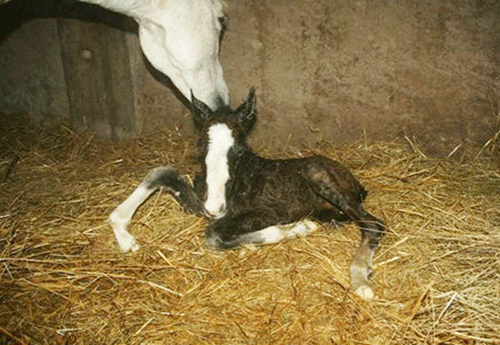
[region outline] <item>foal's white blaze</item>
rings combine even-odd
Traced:
[[[208,150],[205,162],[207,170],[206,182],[207,186],[207,198],[204,206],[206,211],[212,216],[218,218],[222,217],[226,205],[225,194],[225,185],[229,178],[228,153],[234,142],[231,130],[224,124],[216,124],[209,128],[208,133]]]

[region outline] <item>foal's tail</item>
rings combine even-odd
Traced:
[[[169,167],[159,167],[150,171],[144,180],[141,184],[150,190],[156,190],[162,187],[166,190],[165,191],[172,194],[185,210],[197,213],[203,213],[203,208],[202,203],[190,184],[175,168]]]

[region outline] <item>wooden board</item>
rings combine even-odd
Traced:
[[[72,127],[78,131],[89,129],[95,129],[100,138],[120,139],[129,136],[136,132],[134,101],[131,78],[129,56],[124,33],[118,30],[107,27],[102,24],[88,23],[72,19],[58,19],[58,29],[61,46],[61,53],[70,107]]]

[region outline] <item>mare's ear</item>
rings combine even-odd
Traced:
[[[212,111],[206,104],[199,100],[195,97],[192,90],[191,91],[191,99],[193,118],[196,129],[201,130],[206,120],[211,116],[212,112]]]
[[[253,127],[256,121],[256,109],[255,111],[256,101],[255,90],[252,86],[249,91],[246,101],[242,104],[236,109],[236,113],[238,117],[238,123],[247,134]]]

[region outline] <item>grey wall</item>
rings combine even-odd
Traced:
[[[462,149],[476,150],[498,131],[498,121],[500,22],[500,3],[496,1],[345,1],[254,0],[250,1],[228,1],[229,28],[224,45],[223,63],[234,101],[240,99],[251,84],[257,87],[261,117],[257,138],[261,140],[272,138],[282,142],[291,135],[291,142],[297,144],[321,137],[338,142],[360,139],[390,139],[404,135],[412,137],[431,154],[445,155],[462,143]]]
[[[234,107],[244,98],[249,87],[257,87],[259,122],[252,138],[257,146],[266,142],[281,148],[287,143],[300,147],[324,139],[339,143],[361,139],[386,140],[408,137],[429,155],[446,156],[458,147],[453,156],[474,155],[499,131],[500,3],[496,1],[452,1],[440,0],[388,2],[380,1],[228,0],[226,9],[229,25],[222,44],[222,62]],[[141,77],[139,106],[149,119],[143,123],[145,129],[156,126],[183,125],[189,129],[189,113],[183,108],[138,64],[135,70]]]

